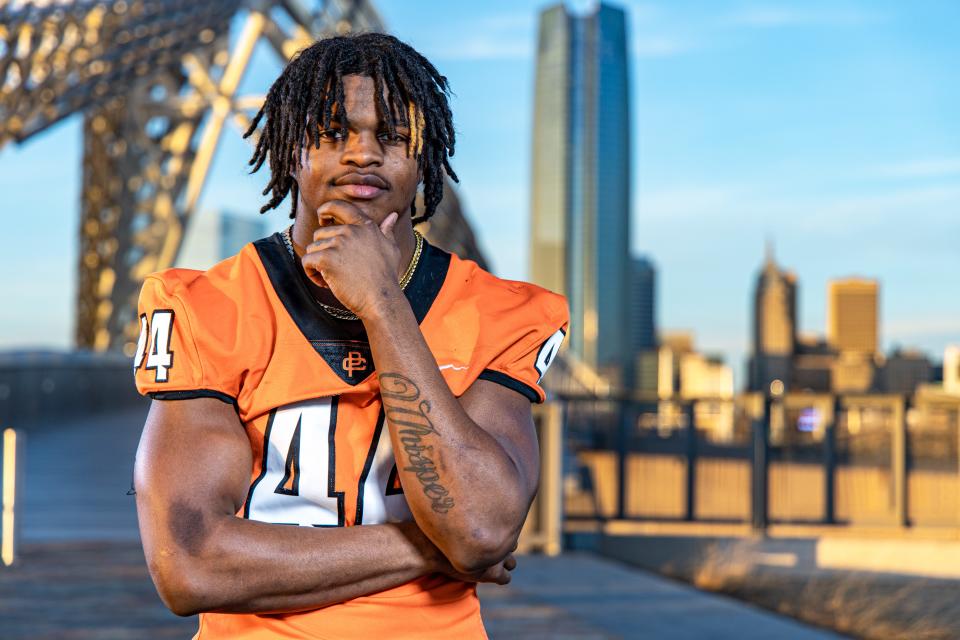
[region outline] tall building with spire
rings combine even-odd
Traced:
[[[756,280],[754,296],[752,350],[750,361],[749,390],[765,391],[773,380],[780,380],[788,390],[791,383],[792,360],[797,346],[797,279],[794,273],[783,270],[777,265],[774,256],[772,242],[767,241],[764,264]]]
[[[631,267],[629,254],[630,148],[629,90],[626,17],[624,10],[599,2],[582,14],[573,13],[561,4],[544,9],[540,15],[536,73],[531,194],[531,280],[567,296],[571,313],[569,348],[584,362],[617,384],[631,384],[632,372],[628,310]]]

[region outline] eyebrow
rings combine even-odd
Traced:
[[[394,129],[410,129],[410,124],[404,124],[402,121],[398,120],[394,122]],[[332,117],[329,124],[330,127],[339,126],[343,126],[343,121],[336,117]],[[386,127],[386,120],[382,120],[377,124],[382,127]]]

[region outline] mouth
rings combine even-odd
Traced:
[[[347,184],[343,185],[339,185],[339,187],[347,196],[358,199],[373,199],[377,197],[382,193],[385,192],[385,189],[370,185],[354,184]]]
[[[338,187],[349,197],[368,200],[376,198],[388,189],[387,183],[376,174],[358,173],[350,173],[340,177],[334,181],[334,185]]]

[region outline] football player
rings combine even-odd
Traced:
[[[150,573],[165,604],[178,615],[201,614],[197,638],[486,638],[476,594],[476,582],[508,583],[518,536],[537,487],[539,459],[530,403],[545,400],[540,380],[561,345],[569,318],[564,297],[528,283],[504,280],[427,242],[413,227],[431,217],[441,199],[444,175],[457,179],[448,161],[455,148],[447,81],[426,58],[393,36],[369,33],[321,40],[297,54],[272,86],[247,135],[263,125],[251,163],[256,171],[269,160],[268,211],[290,196],[292,226],[255,242],[205,272],[172,268],[146,277],[140,297],[141,334],[134,364],[138,390],[154,398],[137,453],[135,483],[140,530]],[[418,213],[413,203],[422,184],[424,208]]]

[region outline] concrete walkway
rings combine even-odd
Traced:
[[[576,554],[556,558],[522,557],[510,586],[480,585],[483,616],[488,633],[493,640],[595,640],[617,638],[676,640],[812,640],[838,637],[719,596],[710,595],[592,555]],[[196,618],[177,618],[162,605],[150,581],[139,543],[117,542],[37,543],[26,546],[18,565],[0,570],[0,636],[6,640],[139,640],[145,638],[189,638],[197,628]]]
[[[139,544],[133,496],[125,495],[130,486],[134,455],[146,409],[84,419],[54,428],[38,426],[27,429],[26,479],[22,505],[23,555],[19,566],[0,570],[0,637],[11,640],[19,638],[125,639],[189,637],[196,628],[196,620],[179,618],[168,612],[159,600],[150,581]],[[748,640],[756,639],[801,640],[839,637],[721,596],[710,594],[589,554],[571,554],[556,558],[521,557],[511,586],[482,585],[480,590],[485,622],[491,639],[566,639],[619,638]]]
[[[632,638],[658,640],[824,640],[843,637],[811,627],[735,600],[711,594],[590,554],[567,554],[557,558],[520,557],[512,583],[504,588],[482,584],[480,591],[486,625],[492,638]]]

